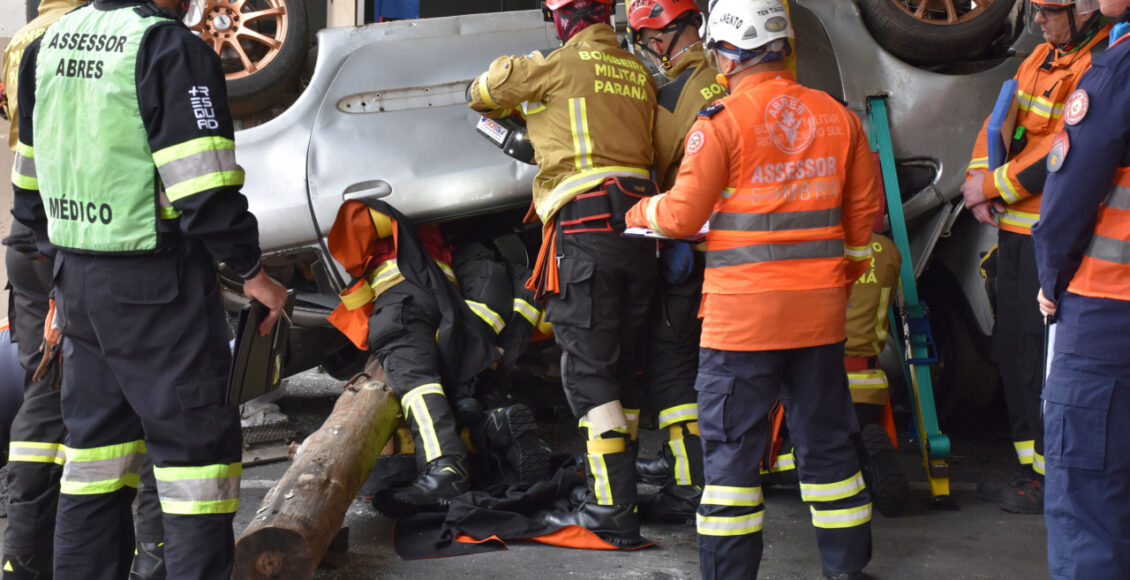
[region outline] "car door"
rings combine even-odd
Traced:
[[[535,167],[514,161],[474,129],[479,117],[465,105],[466,84],[487,69],[492,59],[505,54],[524,54],[550,46],[547,29],[538,10],[393,22],[354,29],[324,31],[319,39],[323,49],[339,40],[355,47],[342,64],[320,103],[306,160],[310,202],[317,225],[324,236],[330,229],[339,206],[346,199],[382,198],[407,215],[420,220],[440,220],[498,211],[528,204]]]

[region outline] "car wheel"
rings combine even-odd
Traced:
[[[908,476],[899,463],[890,437],[880,425],[870,424],[863,427],[860,436],[863,449],[861,449],[861,466],[865,481],[875,506],[884,517],[897,517],[905,511],[910,497],[910,490]]]
[[[193,0],[184,22],[220,56],[227,83],[228,98],[234,115],[248,115],[262,110],[276,103],[296,86],[298,76],[307,54],[308,26],[304,3],[300,0]]]
[[[999,391],[999,381],[997,368],[989,359],[989,341],[972,330],[969,310],[961,304],[959,286],[945,274],[931,272],[919,285],[928,309],[929,320],[939,361],[930,368],[938,420],[944,431],[975,425],[992,407]]]
[[[983,56],[992,46],[1012,8],[1015,0],[857,0],[865,22],[878,42],[889,52],[903,60],[916,64],[936,64],[958,60],[970,60]]]

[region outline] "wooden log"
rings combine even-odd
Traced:
[[[350,381],[321,428],[306,439],[297,452],[293,464],[264,498],[254,518],[236,542],[233,579],[311,579],[319,563],[340,529],[348,508],[369,474],[379,454],[397,427],[400,410],[399,400],[385,383],[384,371],[373,357],[363,373]]]

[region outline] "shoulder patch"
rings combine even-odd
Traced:
[[[692,156],[701,150],[705,142],[706,137],[704,132],[700,129],[696,129],[687,136],[685,144],[685,156]]]
[[[1066,124],[1071,125],[1075,125],[1082,121],[1087,114],[1089,109],[1089,94],[1083,89],[1078,89],[1070,95],[1065,107],[1064,118]]]
[[[724,103],[715,103],[700,111],[697,116],[703,118],[711,118],[724,109]]]

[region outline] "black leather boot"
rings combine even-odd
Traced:
[[[483,443],[476,445],[481,453],[486,455],[491,465],[491,475],[509,483],[532,483],[546,479],[550,474],[550,451],[538,441],[536,434],[536,423],[533,412],[524,404],[517,404],[494,409],[485,414],[479,428],[479,436]]]
[[[695,485],[677,485],[672,482],[662,487],[657,493],[642,498],[640,504],[640,515],[643,520],[666,523],[694,523],[697,510],[702,494],[702,488]]]
[[[545,512],[542,522],[550,526],[561,526],[576,525],[592,531],[608,543],[623,547],[635,547],[647,542],[640,535],[639,519],[636,505],[598,505],[591,497],[576,510],[565,512]]]
[[[382,513],[390,517],[401,517],[413,515],[420,512],[436,512],[446,510],[453,498],[470,490],[470,476],[464,457],[448,455],[440,457],[428,463],[424,471],[411,485],[402,488],[381,490],[373,500],[374,507]]]
[[[673,478],[673,469],[665,454],[661,453],[660,455],[654,458],[645,458],[637,459],[635,463],[635,467],[638,478],[641,483],[660,486],[667,484]]]
[[[544,512],[539,519],[548,526],[562,526],[575,525],[588,529],[610,544],[622,547],[638,547],[648,543],[640,535],[640,527],[637,504],[638,500],[634,470],[635,452],[628,446],[627,438],[609,431],[608,438],[589,441],[587,459],[587,491],[585,499],[578,507],[565,511]],[[610,447],[615,449],[598,452],[594,449]]]
[[[39,580],[52,577],[52,553],[40,553],[20,556],[12,555],[4,555],[3,563],[0,567],[0,577],[4,580]]]
[[[137,545],[128,580],[162,580],[166,578],[166,568],[164,554],[164,543],[139,542]]]

